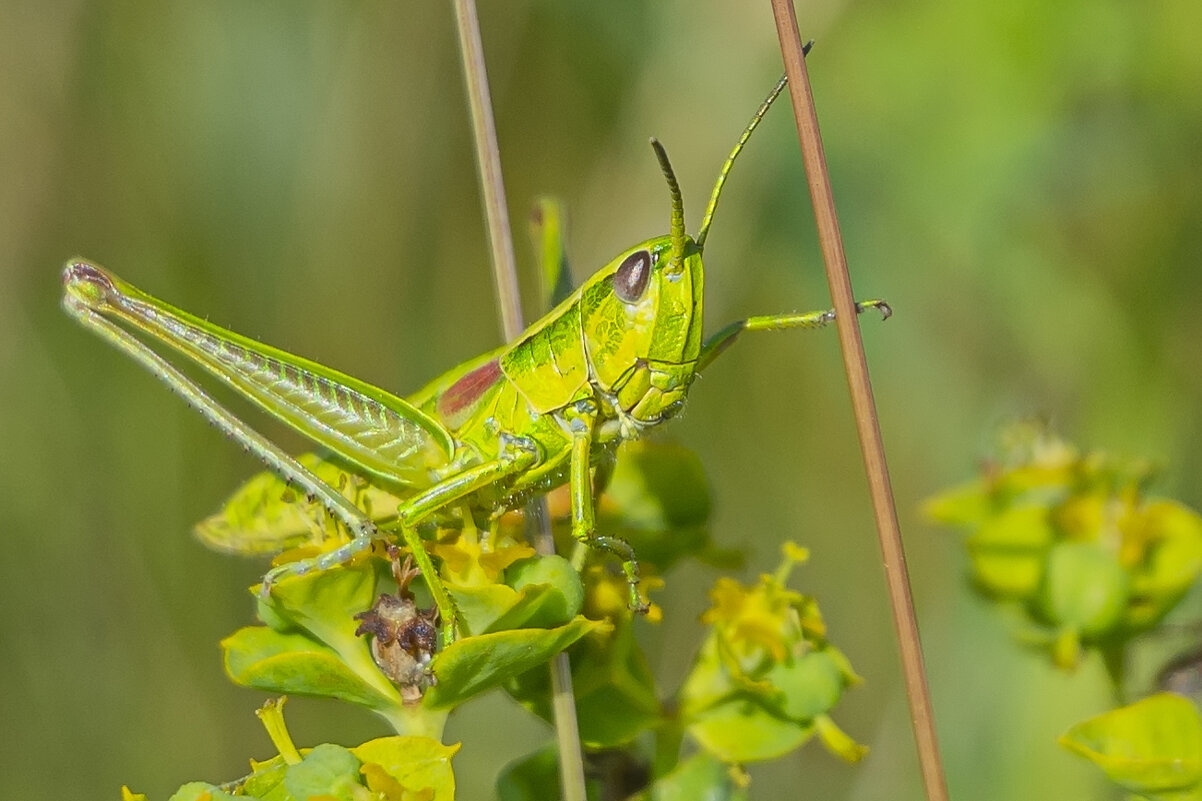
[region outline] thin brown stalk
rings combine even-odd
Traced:
[[[500,159],[478,18],[474,0],[454,0],[460,50],[462,56],[491,248],[494,277],[503,332],[507,342],[516,339],[524,327],[512,236],[504,190]],[[551,663],[552,704],[557,738],[562,789],[564,801],[585,801],[585,779],[569,662],[566,653],[559,653]],[[536,550],[543,555],[554,553],[546,501],[541,497],[527,506],[527,515],[537,520]]]
[[[792,0],[771,0],[794,108],[795,117],[828,280],[837,317],[836,322],[874,510],[897,637],[921,771],[929,801],[947,801],[948,794],[933,722],[933,714],[897,516],[862,342],[848,270],[801,41]]]
[[[504,190],[499,151],[478,18],[474,0],[454,0],[460,50],[462,56],[477,159],[491,249],[500,318],[505,339],[510,341],[518,336],[524,328],[512,236]]]

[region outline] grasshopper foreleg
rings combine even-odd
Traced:
[[[799,328],[811,329],[824,327],[835,319],[836,313],[832,308],[828,310],[800,313],[751,317],[730,323],[704,342],[695,369],[700,373],[722,353],[735,342],[739,335],[745,331],[766,331]],[[856,303],[857,315],[869,309],[877,309],[885,320],[892,315],[891,307],[884,300],[875,299]]]
[[[629,587],[629,607],[636,613],[645,614],[649,607],[639,594],[640,572],[633,548],[624,539],[596,534],[595,509],[590,471],[590,455],[597,410],[590,402],[581,402],[565,411],[564,416],[572,437],[570,466],[571,532],[576,540],[590,547],[607,551],[620,558]]]

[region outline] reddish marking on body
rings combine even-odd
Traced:
[[[437,401],[437,411],[446,422],[454,419],[458,414],[471,407],[503,374],[498,360],[494,359],[467,373],[444,391]]]

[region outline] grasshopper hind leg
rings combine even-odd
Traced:
[[[272,583],[288,575],[296,575],[346,562],[381,536],[373,523],[337,489],[331,486],[285,451],[239,419],[189,378],[147,345],[92,309],[68,296],[64,304],[69,312],[84,325],[121,350],[166,384],[188,404],[236,443],[255,456],[284,481],[320,504],[352,534],[352,540],[345,545],[315,558],[280,566],[268,572],[263,581],[263,594],[269,593]]]

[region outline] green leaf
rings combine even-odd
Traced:
[[[801,746],[817,732],[823,744],[835,755],[854,763],[868,751],[842,732],[826,714],[838,702],[845,688],[859,681],[842,653],[830,645],[771,665],[759,680],[733,675],[720,655],[717,638],[711,634],[679,694],[683,704],[682,714],[688,733],[708,751],[725,762],[744,763],[777,758]]]
[[[278,634],[297,630],[311,642],[306,646],[302,639],[274,640],[263,634],[251,644],[268,649],[265,655],[275,658],[285,656],[284,652],[270,649],[291,644],[299,648],[301,661],[281,663],[275,660],[270,666],[272,675],[289,677],[303,668],[304,677],[328,676],[334,680],[348,672],[357,678],[356,685],[365,685],[369,690],[365,695],[380,699],[387,699],[387,706],[399,707],[402,702],[399,694],[373,661],[369,642],[355,633],[360,622],[354,616],[372,606],[385,564],[379,559],[366,558],[346,565],[282,580],[275,585],[270,596],[260,600],[260,615]],[[328,667],[329,650],[343,664],[344,670]],[[313,694],[312,689],[260,688],[273,691]],[[334,689],[339,693],[348,691],[346,682],[334,681]],[[377,701],[366,704],[377,711],[384,711],[385,704]],[[356,697],[366,697],[362,691],[353,691]],[[331,695],[319,689],[317,694]]]
[[[363,789],[359,776],[360,761],[348,749],[332,744],[320,744],[305,755],[301,763],[289,767],[286,774],[285,783],[288,793],[298,799],[309,799],[315,796],[340,801],[362,801],[362,793],[356,793],[356,789]]]
[[[776,759],[803,745],[814,733],[812,724],[803,724],[780,717],[779,712],[766,702],[762,695],[746,691],[734,691],[709,708],[697,711],[691,716],[687,731],[702,747],[722,761],[732,763],[744,763]]]
[[[703,645],[695,663],[679,693],[682,705],[681,714],[689,734],[706,750],[724,762],[739,763],[767,760],[781,756],[802,745],[813,733],[812,727],[787,718],[781,707],[782,699],[766,681],[750,690],[747,681],[732,676],[720,656],[717,636],[711,632]]]
[[[1147,557],[1132,576],[1132,603],[1127,612],[1126,625],[1136,632],[1154,625],[1170,611],[1195,582],[1202,569],[1202,518],[1193,510],[1172,500],[1155,498],[1148,500],[1143,506],[1139,522],[1141,539],[1151,543]]]
[[[241,799],[245,801],[246,796],[234,796],[223,791],[217,786],[202,782],[192,782],[182,786],[170,797],[169,801],[237,801]]]
[[[984,521],[966,543],[971,557],[974,582],[983,590],[994,597],[1024,599],[1036,594],[1043,574],[1045,556],[1054,538],[1046,507],[1035,505],[1022,505],[1009,508]]]
[[[748,798],[745,781],[737,781],[731,767],[705,753],[699,753],[681,763],[669,773],[655,781],[647,791],[635,797],[641,801],[744,801]]]
[[[367,558],[358,562],[284,579],[273,585],[270,596],[262,600],[262,605],[269,607],[278,617],[312,634],[317,639],[342,653],[368,652],[365,641],[354,633],[359,625],[354,615],[371,607],[375,599],[378,582],[384,566],[382,560]]]
[[[246,780],[238,790],[244,794],[258,798],[262,801],[294,801],[292,796],[288,793],[285,780],[289,765],[279,756],[264,762],[252,762],[254,772]]]
[[[984,522],[995,510],[989,487],[985,481],[978,479],[951,489],[930,498],[923,505],[924,514],[931,520],[948,525],[974,527]]]
[[[1197,709],[1189,700],[1173,694],[1161,693],[1077,724],[1060,737],[1059,742],[1066,748],[1098,765],[1111,780],[1128,790],[1156,799],[1179,799],[1199,796],[1199,785],[1202,781],[1202,720]]]
[[[628,525],[647,530],[665,530],[674,528],[704,525],[710,519],[711,503],[708,481],[699,458],[694,452],[676,443],[661,439],[644,439],[624,443],[618,453],[618,459],[605,491]]]
[[[305,634],[285,634],[266,627],[254,626],[240,629],[221,643],[228,675],[237,684],[269,692],[333,697],[378,710],[402,705],[399,695],[385,679],[381,684],[370,683],[347,666],[339,654]]]
[[[820,740],[829,752],[849,763],[855,763],[861,760],[869,751],[868,746],[859,744],[842,730],[829,715],[822,714],[814,717],[813,724]]]
[[[1062,542],[1053,547],[1049,553],[1040,598],[1041,611],[1057,628],[1067,627],[1089,638],[1095,638],[1110,631],[1119,621],[1130,594],[1130,578],[1113,552],[1097,542]]]
[[[563,557],[552,555],[520,560],[505,570],[506,584],[493,584],[470,586],[448,583],[448,589],[456,601],[464,629],[473,635],[477,635],[519,628],[546,628],[564,625],[578,615],[583,604],[584,590],[579,575]]]
[[[606,628],[609,624],[578,617],[566,625],[552,629],[518,629],[470,637],[456,641],[437,655],[431,666],[438,683],[428,691],[422,705],[429,710],[454,706],[477,694],[500,684],[512,676],[546,662],[554,655],[590,632]]]
[[[415,736],[394,736],[371,740],[351,750],[363,764],[362,771],[369,787],[376,791],[382,791],[386,783],[380,773],[396,782],[406,791],[416,794],[428,788],[434,792],[429,801],[452,801],[456,787],[450,760],[459,749],[459,745],[446,746],[431,737]]]
[[[831,652],[835,649],[829,648],[808,652],[797,658],[775,665],[767,675],[768,680],[782,692],[782,709],[787,716],[799,721],[809,721],[830,711],[838,701],[849,682],[843,672],[841,662]]]
[[[557,198],[549,196],[537,197],[530,218],[529,232],[539,263],[541,309],[550,310],[566,299],[573,292],[573,283],[564,246],[566,219],[567,215],[562,202]]]
[[[1049,553],[1036,611],[1040,617],[1048,621],[1058,633],[1051,652],[1058,667],[1070,669],[1079,661],[1081,642],[1096,641],[1113,631],[1120,622],[1130,595],[1130,577],[1113,553],[1097,542],[1062,542],[1053,547]]]
[[[557,748],[552,744],[524,757],[513,761],[504,766],[496,781],[497,801],[541,801],[559,798],[561,793]]]
[[[519,621],[509,622],[511,615],[507,614],[502,621],[495,625],[493,631],[508,628],[547,628],[566,624],[580,613],[584,600],[584,589],[579,574],[567,559],[557,555],[549,555],[519,561],[505,570],[505,582],[523,595],[525,607]]]
[[[477,586],[467,586],[448,583],[447,588],[454,600],[459,613],[461,631],[472,637],[488,632],[509,611],[519,602],[519,594],[510,587],[503,584],[492,584]]]
[[[543,801],[562,798],[557,747],[553,742],[538,750],[505,765],[496,779],[496,796],[499,801]],[[607,750],[586,755],[585,791],[587,799],[628,799],[646,784],[649,768],[636,751],[620,750]]]

